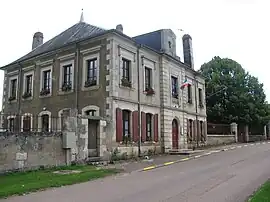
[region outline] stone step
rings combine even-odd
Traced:
[[[199,150],[185,149],[171,149],[173,150],[169,150],[169,154],[174,155],[188,155],[202,152],[205,150]]]

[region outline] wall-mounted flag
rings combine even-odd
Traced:
[[[190,86],[191,85],[190,82],[189,83],[187,79],[185,79],[180,88],[183,89],[187,86]]]

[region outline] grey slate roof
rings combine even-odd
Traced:
[[[19,59],[9,64],[9,65],[29,59],[32,57],[39,55],[43,53],[57,49],[62,47],[73,42],[82,40],[96,36],[103,33],[107,31],[107,30],[88,24],[84,22],[79,22],[61,33],[45,43],[39,46],[38,47]]]

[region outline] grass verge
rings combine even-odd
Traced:
[[[4,175],[0,175],[0,198],[7,197],[13,195],[18,195],[52,187],[59,187],[61,186],[84,182],[95,179],[118,173],[120,171],[113,169],[97,169],[96,167],[87,165],[78,165],[74,166],[58,167],[56,168],[48,169],[32,171],[22,172],[9,173]],[[80,171],[80,173],[64,174],[58,174],[52,173],[58,170],[73,170]]]
[[[270,200],[270,180],[268,180],[264,185],[263,183],[262,187],[260,187],[258,191],[254,193],[254,195],[247,201],[252,202],[269,202]]]

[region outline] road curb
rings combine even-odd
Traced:
[[[146,167],[140,170],[137,171],[142,172],[143,172],[159,168],[172,165],[178,163],[191,160],[193,159],[197,159],[206,156],[216,153],[233,150],[238,149],[249,146],[254,146],[268,143],[269,145],[270,143],[270,141],[266,141],[262,142],[252,143],[248,143],[241,145],[236,145],[229,147],[221,149],[209,151],[208,152],[197,155],[196,155],[189,157],[184,158],[174,161],[166,162],[161,164],[153,165]]]

